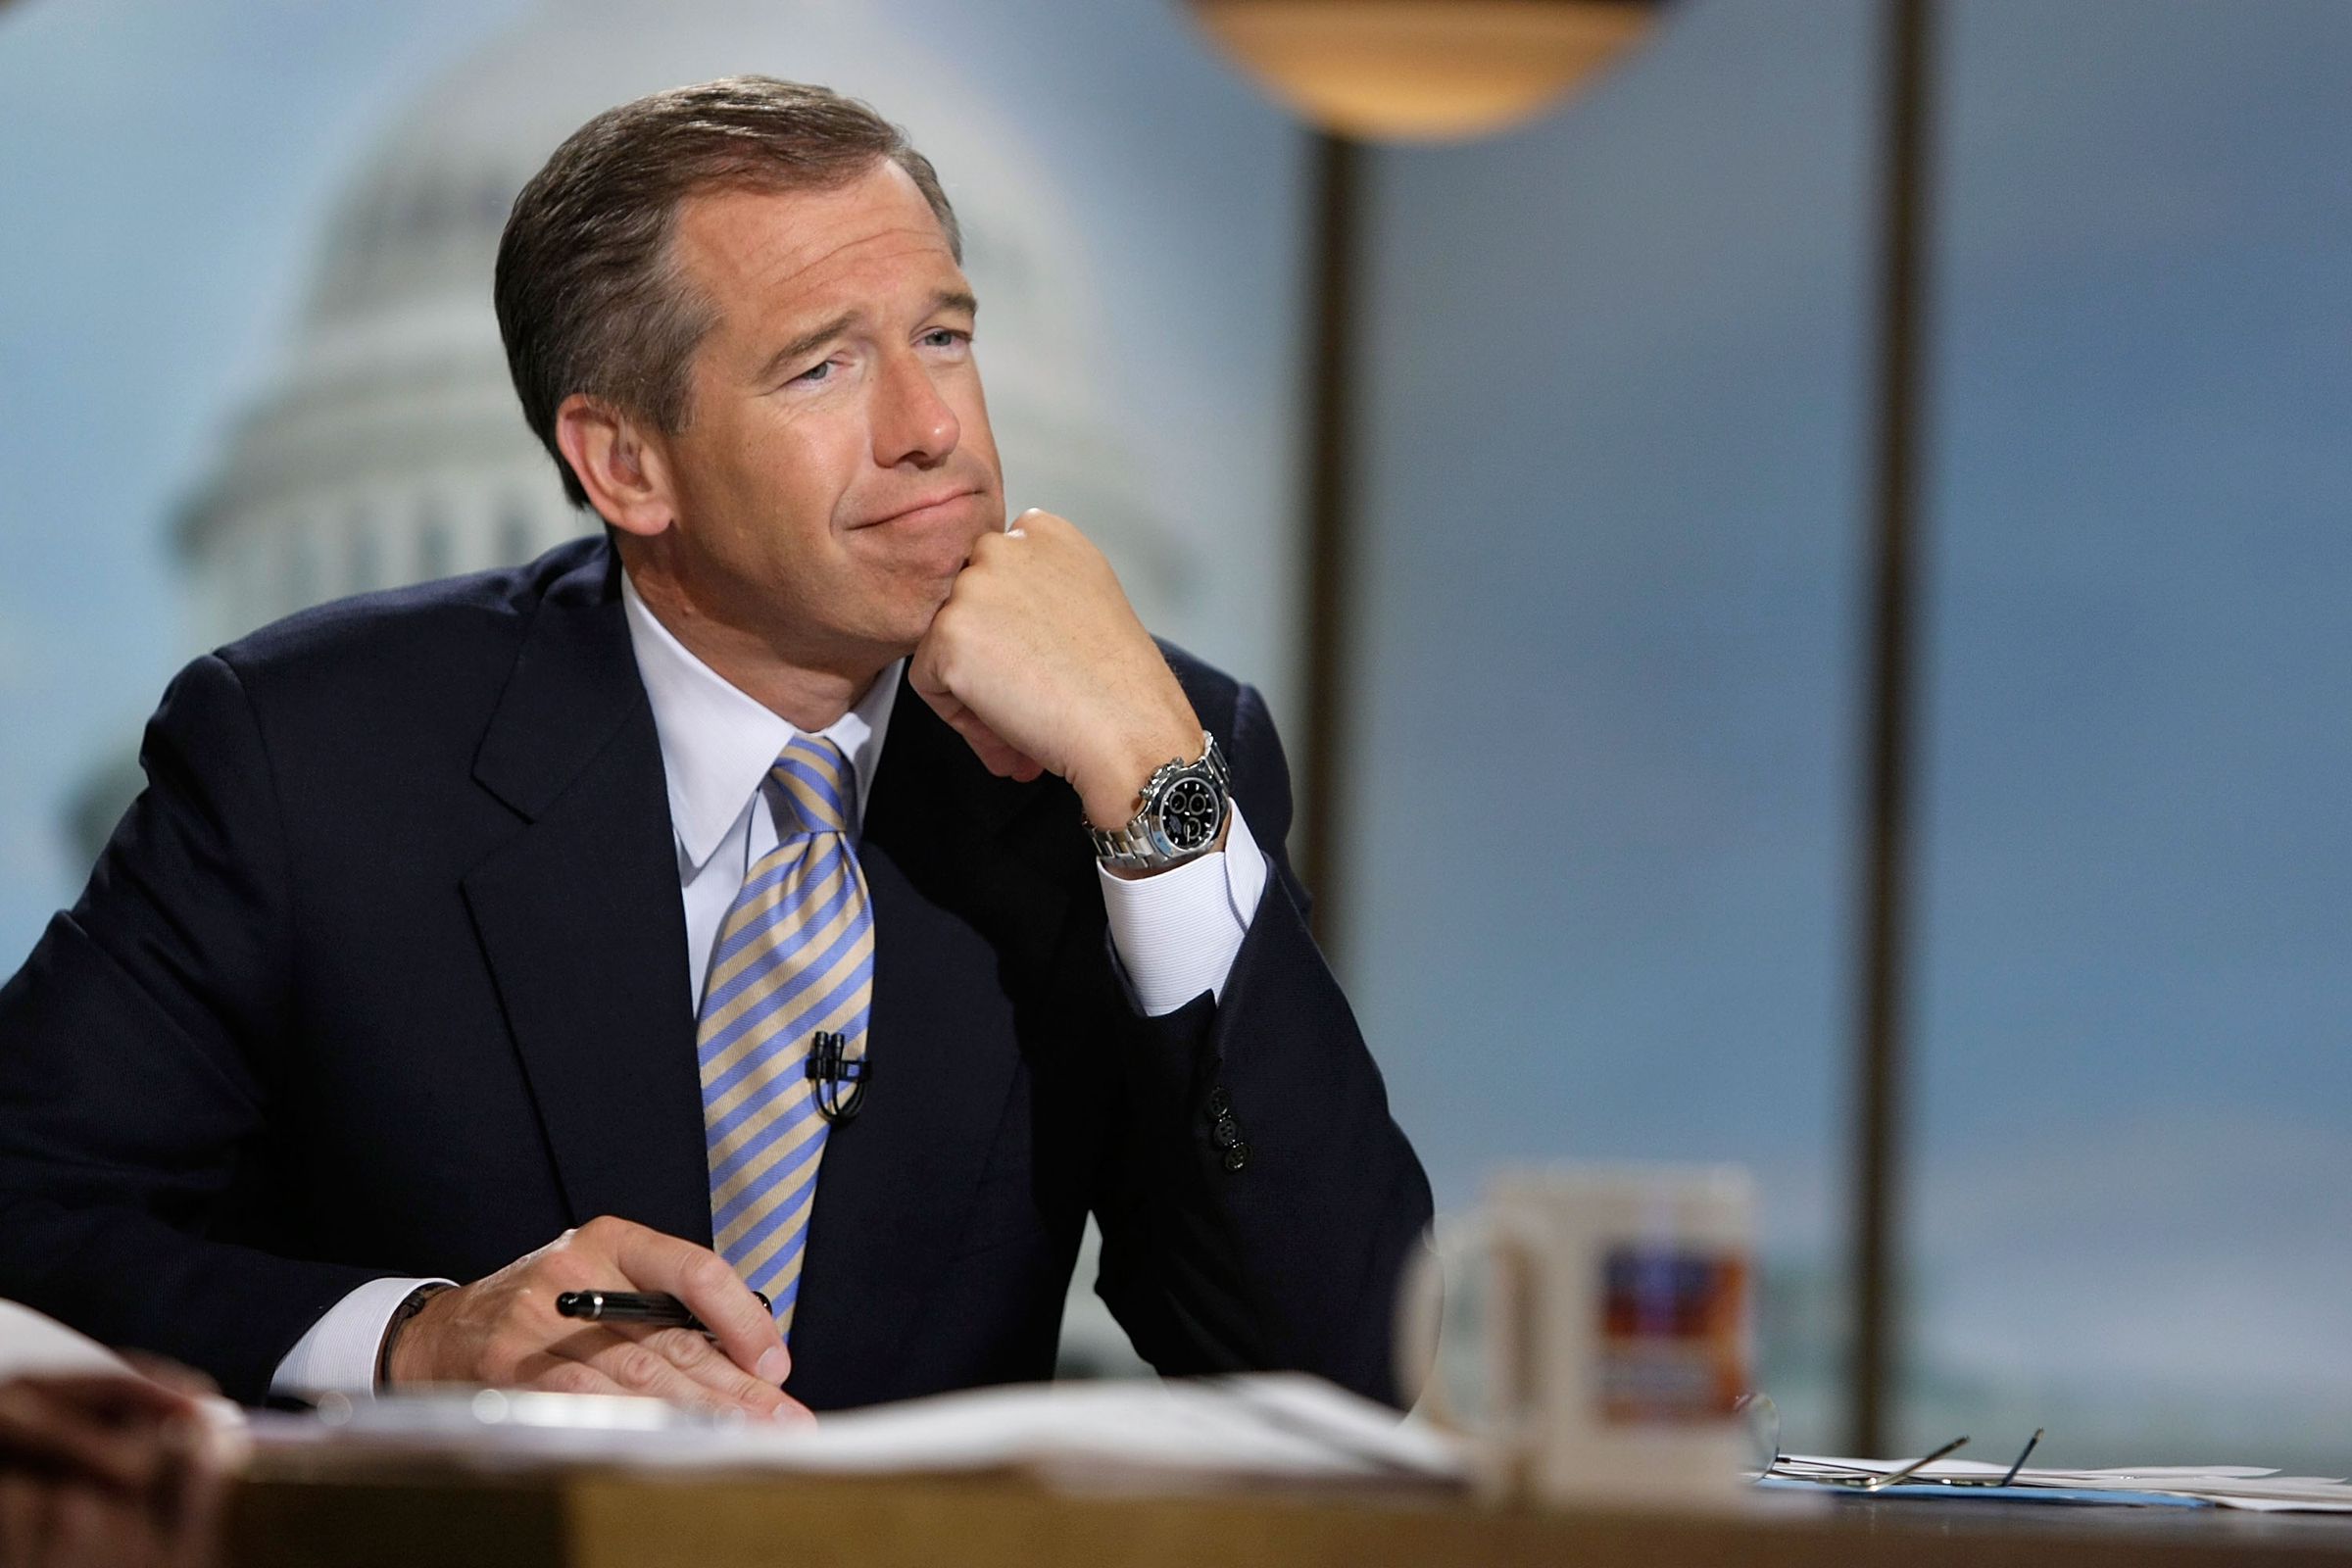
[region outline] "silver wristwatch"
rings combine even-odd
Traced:
[[[1142,788],[1138,812],[1123,828],[1107,831],[1088,825],[1098,858],[1114,869],[1151,871],[1174,866],[1211,850],[1217,843],[1230,811],[1229,775],[1224,758],[1213,736],[1204,731],[1202,756],[1195,762],[1174,759],[1158,767]]]

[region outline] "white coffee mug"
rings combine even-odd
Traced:
[[[1468,1220],[1447,1228],[1406,1275],[1399,1351],[1408,1386],[1437,1348],[1447,1262],[1462,1279],[1484,1273],[1484,1325],[1470,1349],[1485,1384],[1482,1414],[1470,1416],[1448,1390],[1446,1360],[1435,1363],[1424,1388],[1422,1409],[1468,1442],[1479,1491],[1489,1497],[1561,1501],[1633,1496],[1694,1499],[1735,1494],[1750,1443],[1734,1403],[1751,1388],[1754,1196],[1748,1174],[1735,1167],[1562,1165],[1504,1168],[1491,1179],[1484,1203]]]

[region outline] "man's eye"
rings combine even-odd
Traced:
[[[829,359],[790,378],[793,384],[816,384],[827,380],[834,366]]]
[[[938,327],[930,330],[923,335],[922,341],[930,346],[943,348],[956,346],[969,340],[970,333],[956,328]]]

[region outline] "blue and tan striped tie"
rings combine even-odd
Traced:
[[[795,735],[769,772],[781,843],[753,866],[719,932],[707,976],[698,1038],[716,1250],[748,1284],[770,1298],[779,1329],[789,1335],[822,1150],[829,1124],[817,1109],[805,1069],[816,1031],[842,1034],[849,1057],[864,1056],[871,996],[873,934],[869,894],[845,829],[853,769],[832,742]]]

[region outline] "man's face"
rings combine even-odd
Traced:
[[[647,564],[667,574],[694,611],[808,668],[868,668],[909,651],[927,629],[978,535],[1004,526],[1003,484],[971,344],[974,301],[938,221],[909,175],[886,160],[856,181],[828,192],[713,191],[682,203],[673,244],[684,279],[715,312],[692,362],[688,428],[659,441],[667,462],[675,520],[653,544]]]

